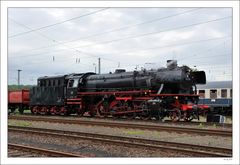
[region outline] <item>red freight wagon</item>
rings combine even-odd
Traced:
[[[13,91],[8,91],[8,109],[10,109],[12,113],[13,112],[14,112],[17,108],[20,113],[23,113],[24,109],[29,109],[29,90],[15,90]]]

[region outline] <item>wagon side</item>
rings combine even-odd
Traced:
[[[8,92],[8,108],[11,112],[15,112],[13,111],[17,110],[21,113],[23,113],[24,109],[29,109],[29,90],[24,89],[22,90],[13,90]]]

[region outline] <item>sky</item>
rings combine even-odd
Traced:
[[[20,69],[20,83],[26,85],[33,85],[37,83],[37,78],[44,76],[53,76],[74,73],[94,72],[98,70],[98,58],[101,58],[101,73],[106,73],[113,72],[118,68],[122,68],[128,71],[141,70],[141,68],[154,69],[162,67],[166,67],[166,61],[170,59],[177,60],[179,66],[186,65],[192,68],[206,71],[207,81],[213,81],[232,80],[232,8],[8,8],[8,84],[17,84],[18,74],[17,70]]]

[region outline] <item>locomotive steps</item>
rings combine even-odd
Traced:
[[[181,127],[168,126],[154,125],[148,125],[128,123],[113,122],[95,121],[85,121],[81,120],[65,119],[50,118],[46,117],[42,117],[18,116],[9,116],[9,119],[20,120],[35,121],[39,121],[55,123],[71,124],[86,125],[98,126],[111,127],[125,128],[140,129],[158,131],[174,132],[181,133],[196,134],[206,136],[206,135],[215,136],[232,136],[232,131],[211,129],[201,129],[197,128]]]

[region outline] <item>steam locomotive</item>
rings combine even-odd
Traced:
[[[57,115],[62,114],[66,115],[75,113],[81,116],[87,113],[92,116],[104,116],[123,117],[133,118],[138,117],[145,120],[154,118],[159,120],[169,116],[174,122],[183,119],[190,122],[193,119],[199,118],[199,112],[203,107],[197,105],[199,96],[196,93],[196,84],[205,84],[206,80],[205,71],[194,71],[186,66],[179,67],[176,61],[172,60],[167,60],[167,67],[156,69],[158,70],[146,70],[127,72],[123,69],[117,69],[114,73],[104,74],[96,74],[91,72],[85,73],[64,75],[60,76],[48,77],[47,76],[38,78],[37,85],[30,89],[30,100],[29,104],[32,114],[48,114]]]
[[[168,60],[166,68],[161,68],[157,70],[147,70],[128,72],[122,69],[115,70],[115,73],[103,74],[88,73],[74,74],[51,77],[42,77],[38,79],[38,84],[30,90],[30,108],[32,113],[51,114],[66,114],[64,115],[75,113],[82,115],[87,112],[92,116],[108,116],[110,115],[116,117],[126,116],[132,118],[138,116],[144,119],[156,118],[157,119],[162,119],[167,116],[176,121],[182,118],[188,121],[198,117],[200,107],[197,106],[198,99],[198,95],[196,95],[196,84],[205,84],[206,82],[205,72],[201,71],[193,71],[187,66],[178,67],[176,61]]]

